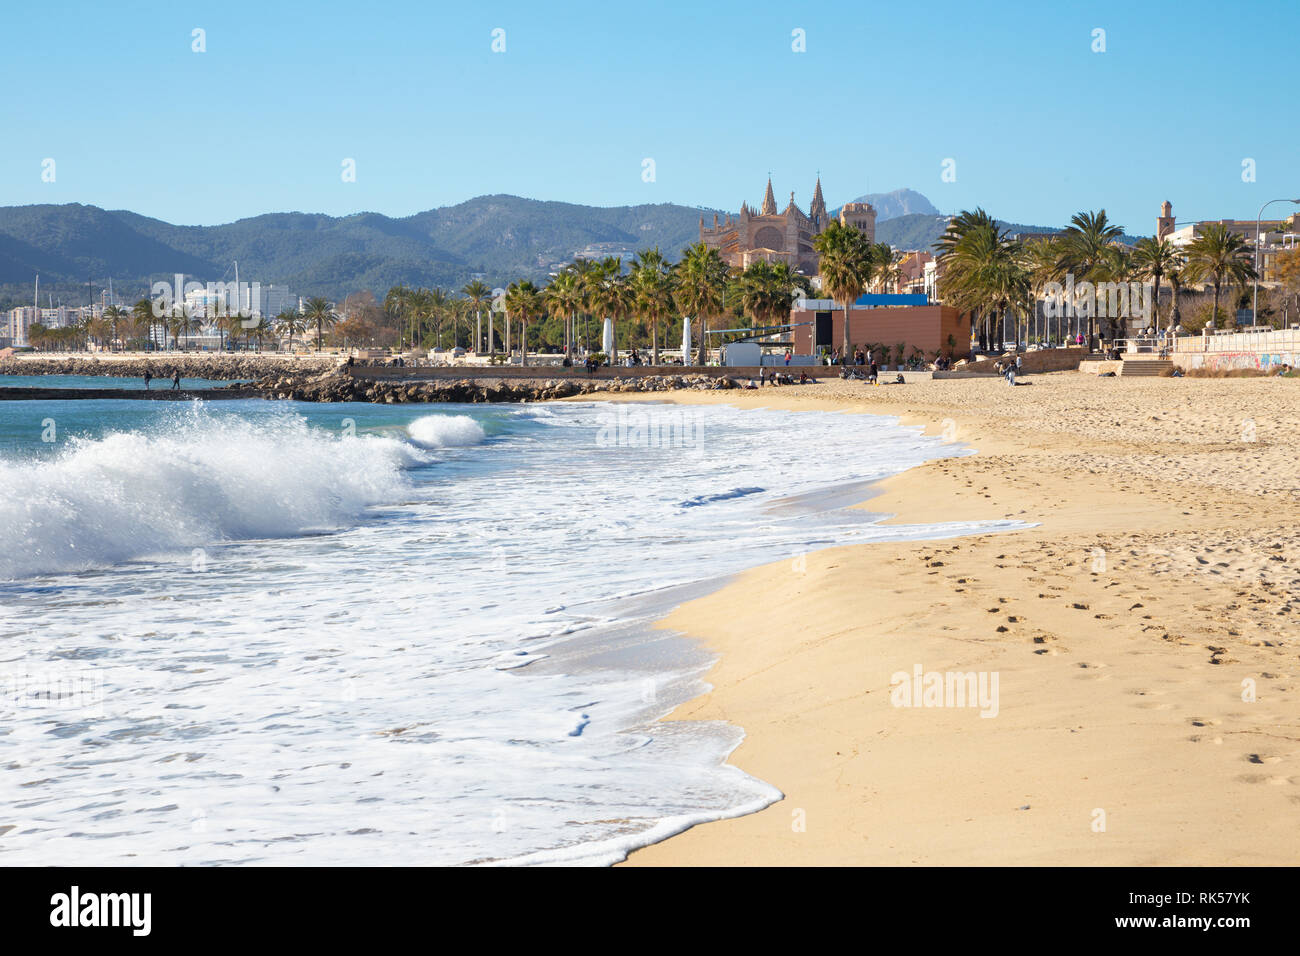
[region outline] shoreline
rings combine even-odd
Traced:
[[[1106,381],[1071,372],[1031,377],[1032,389],[974,380],[873,388],[850,383],[756,393],[619,396],[610,399],[869,412],[949,435],[978,453],[932,461],[882,481],[869,509],[891,514],[883,523],[1012,518],[1037,525],[1025,530],[938,540],[854,545],[809,553],[801,571],[781,561],[743,573],[720,591],[678,607],[660,625],[701,639],[719,658],[707,676],[713,690],[678,707],[668,720],[727,720],[746,732],[728,762],[784,792],[785,799],[751,815],[702,825],[631,854],[630,865],[968,864],[1045,865],[1289,864],[1300,858],[1300,839],[1288,821],[1300,799],[1300,721],[1295,714],[1295,594],[1300,497],[1286,442],[1300,422],[1300,394],[1286,384],[1255,379]],[[891,675],[923,670],[998,674],[1001,704],[993,720],[969,708],[892,707]]]

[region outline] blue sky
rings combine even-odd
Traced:
[[[1132,232],[1151,233],[1161,200],[1172,200],[1178,219],[1253,218],[1264,200],[1300,193],[1300,135],[1291,70],[1300,5],[1287,3],[1140,2],[928,3],[597,2],[448,4],[423,2],[123,2],[5,4],[0,23],[7,40],[1,106],[0,203],[77,202],[128,209],[177,223],[210,224],[275,211],[409,213],[494,192],[599,205],[675,202],[731,209],[760,200],[769,169],[780,205],[793,189],[805,209],[818,169],[831,206],[865,193],[911,186],[947,212],[980,205],[1007,221],[1060,226],[1076,210],[1103,207]],[[492,30],[505,30],[505,53],[492,52]],[[356,182],[342,181],[343,160],[356,160]],[[55,159],[55,182],[42,182],[42,161]],[[206,53],[192,52],[195,28],[205,30]],[[1244,159],[1254,159],[1256,182],[1242,182]],[[942,182],[943,160],[955,160],[955,182]],[[792,51],[794,29],[804,30],[807,52]],[[1105,52],[1092,52],[1096,28],[1105,29]],[[646,158],[655,163],[655,181],[642,180]]]

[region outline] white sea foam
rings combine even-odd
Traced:
[[[374,436],[340,437],[307,425],[301,418],[279,415],[252,419],[211,415],[200,407],[149,430],[113,432],[94,439],[74,438],[52,461],[0,461],[0,523],[8,545],[0,555],[0,578],[13,579],[54,571],[80,570],[210,543],[289,536],[351,525],[367,507],[394,498],[406,485],[403,469],[419,461],[419,452],[397,439]]]
[[[418,418],[407,426],[407,431],[412,441],[423,448],[436,448],[470,446],[484,441],[486,436],[482,426],[469,416],[432,414]]]

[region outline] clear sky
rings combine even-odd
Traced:
[[[1075,210],[1103,207],[1131,232],[1151,233],[1161,200],[1173,201],[1177,219],[1254,218],[1263,200],[1300,194],[1300,130],[1293,72],[1300,4],[1293,2],[924,2],[677,2],[440,3],[399,0],[160,2],[5,3],[0,18],[4,55],[0,164],[3,204],[83,202],[189,224],[210,224],[277,211],[407,214],[493,192],[598,205],[673,202],[731,209],[760,200],[769,169],[780,206],[792,191],[805,209],[818,169],[831,207],[863,193],[914,187],[946,213],[980,205],[1006,221],[1061,226]],[[45,159],[54,159],[54,182],[41,181]],[[492,51],[495,29],[504,30],[505,52]],[[207,52],[194,52],[194,29],[202,29]],[[355,160],[355,182],[343,181],[346,159]],[[1254,160],[1255,182],[1242,181],[1246,159]],[[794,30],[802,30],[807,52],[795,52]],[[646,158],[654,161],[653,182],[642,176]]]

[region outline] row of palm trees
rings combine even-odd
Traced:
[[[1049,283],[1061,283],[1070,275],[1078,283],[1149,281],[1153,288],[1153,327],[1160,327],[1160,288],[1166,281],[1171,289],[1171,307],[1165,323],[1171,331],[1180,324],[1179,292],[1190,283],[1206,283],[1213,286],[1212,329],[1224,287],[1242,287],[1256,276],[1248,241],[1222,224],[1209,224],[1187,247],[1176,247],[1166,238],[1141,238],[1131,249],[1120,242],[1123,228],[1110,222],[1104,210],[1076,213],[1063,233],[1020,240],[1011,237],[987,212],[978,208],[956,216],[935,246],[943,269],[938,298],[972,315],[983,347],[1002,348],[1002,331],[1010,312],[1014,314],[1015,336],[1019,342],[1022,323],[1028,324]],[[1105,317],[1106,327],[1099,327],[1097,316],[1090,309],[1087,335],[1091,344],[1099,333],[1108,338],[1116,338],[1118,316]]]
[[[462,324],[474,350],[521,352],[525,364],[529,345],[551,345],[571,356],[592,343],[592,320],[610,319],[616,324],[633,318],[649,338],[652,364],[659,364],[661,343],[669,323],[680,317],[698,323],[697,360],[703,365],[708,344],[706,333],[725,314],[761,325],[787,319],[794,293],[810,289],[809,279],[784,262],[757,261],[744,270],[731,270],[716,250],[699,243],[685,249],[675,265],[657,248],[640,251],[626,269],[620,257],[575,260],[551,275],[544,287],[528,279],[509,283],[500,305],[504,313],[500,333],[495,322],[493,290],[477,278],[462,288],[458,296],[445,290],[393,286],[384,297],[383,309],[398,332],[398,345],[445,345],[444,332],[450,327],[452,345],[459,345]],[[550,319],[543,335],[538,333],[537,326]]]
[[[571,356],[576,352],[580,336],[585,339],[590,317],[608,318],[616,324],[627,318],[636,319],[649,334],[652,365],[660,363],[660,341],[668,322],[680,316],[684,322],[697,322],[696,363],[705,364],[710,328],[723,316],[734,315],[751,329],[787,319],[795,293],[810,291],[809,279],[785,262],[756,261],[743,270],[729,268],[717,250],[699,242],[684,249],[677,263],[670,263],[658,247],[638,252],[625,273],[619,257],[591,260],[579,259],[561,269],[543,289],[526,279],[512,283],[505,293],[506,345],[509,350],[512,323],[519,322],[521,342],[527,342],[529,322],[548,316],[559,322],[562,349]],[[521,348],[526,363],[526,348]]]

